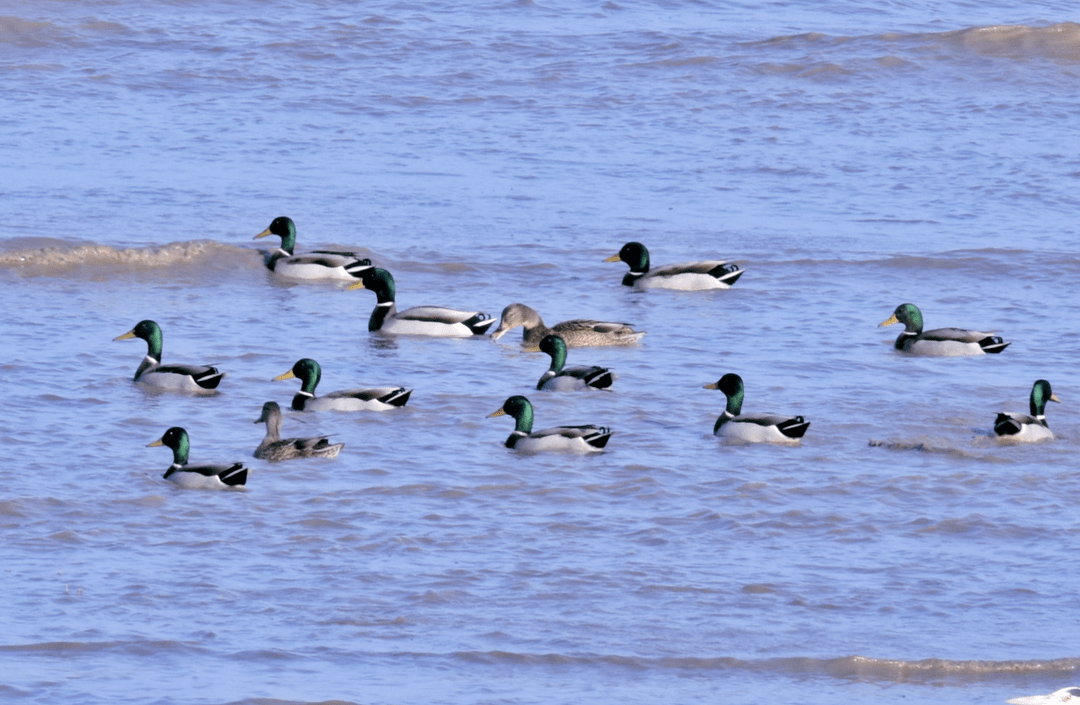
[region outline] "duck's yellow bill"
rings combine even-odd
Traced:
[[[164,445],[163,440],[164,439],[159,439],[149,444],[148,443],[146,447],[151,447],[162,446]]]
[[[488,415],[487,418],[491,418],[498,417],[504,415],[506,415],[506,412],[501,408],[496,411]]]
[[[365,288],[362,281],[358,281],[350,285],[345,289],[350,290],[361,289]]]
[[[605,262],[615,262],[620,261],[621,257],[617,254],[602,260]]]
[[[268,236],[272,234],[270,229],[268,227],[267,229],[263,231],[256,235],[253,239],[257,239]]]
[[[704,390],[705,389],[712,389],[714,390],[719,388],[719,387],[718,383],[713,382],[715,383],[711,383],[703,385]]]
[[[877,326],[879,327],[883,327],[891,325],[899,322],[897,317],[894,313],[890,318],[884,321]]]
[[[290,370],[273,378],[272,381],[278,381],[290,379],[294,378],[295,376],[292,370]]]
[[[1049,400],[1055,402],[1059,402],[1060,404],[1060,399],[1057,397],[1055,393],[1052,393],[1049,398]]]
[[[132,339],[136,337],[134,330],[134,328],[126,333],[117,337],[112,340],[117,341],[129,339]]]

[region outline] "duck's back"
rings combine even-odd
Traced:
[[[727,289],[742,275],[739,267],[722,260],[690,262],[659,266],[653,269],[635,281],[634,286],[641,289],[658,288],[692,291],[719,289]]]
[[[719,436],[753,443],[768,442],[793,442],[798,440],[804,435],[810,424],[800,416],[793,417],[773,414],[740,414],[722,424],[714,431]]]
[[[381,329],[389,333],[411,335],[424,335],[448,337],[469,337],[482,334],[494,323],[494,319],[482,313],[473,311],[463,311],[446,307],[434,306],[418,306],[394,313],[384,321]]]

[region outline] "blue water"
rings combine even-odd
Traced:
[[[121,1],[0,6],[0,287],[8,304],[0,344],[9,407],[0,431],[0,587],[0,698],[52,703],[393,703],[824,702],[991,703],[1071,685],[1080,659],[1073,621],[1077,422],[1077,176],[1071,87],[1080,64],[1080,26],[1065,3],[605,3],[495,3],[477,7],[399,3],[244,2],[143,4]],[[280,214],[297,221],[299,250],[347,246],[395,273],[400,305],[442,304],[497,314],[512,301],[534,306],[549,324],[579,316],[629,322],[649,332],[638,347],[572,349],[569,363],[610,365],[620,376],[611,392],[556,394],[533,390],[548,359],[519,349],[517,330],[498,341],[391,338],[366,331],[374,295],[333,284],[291,284],[266,272],[255,236]],[[253,423],[267,399],[286,406],[299,384],[270,381],[303,356],[322,363],[322,390],[395,384],[416,389],[407,407],[388,413],[285,414],[284,435],[330,434],[347,445],[337,459],[272,464],[249,457],[264,429]],[[630,239],[647,243],[656,264],[729,257],[748,270],[730,292],[634,292],[618,285],[626,265],[602,263]],[[991,330],[1013,343],[1001,356],[911,360],[891,351],[898,328],[875,328],[902,301],[918,303],[928,324]],[[617,430],[604,454],[518,456],[502,446],[513,422],[484,418],[514,393],[534,400],[538,427],[594,421]],[[701,387],[734,370],[747,381],[746,409],[805,415],[812,427],[797,447],[727,445],[710,434],[724,395]],[[164,362],[215,363],[228,373],[218,396],[152,395],[130,382],[144,345],[111,341],[146,317],[164,328]],[[169,452],[145,446],[175,424],[189,429],[193,461],[246,461],[252,472],[245,492],[182,491],[162,479]],[[1025,411],[1032,382],[1042,377],[1063,400],[1046,411],[1055,441],[1003,446],[988,435],[997,411]]]

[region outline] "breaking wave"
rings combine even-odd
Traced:
[[[207,240],[178,242],[157,246],[122,248],[88,242],[72,242],[39,238],[19,238],[0,242],[0,271],[16,272],[25,276],[88,276],[92,278],[126,273],[154,272],[161,269],[216,270],[257,269],[262,266],[263,258],[259,251]]]

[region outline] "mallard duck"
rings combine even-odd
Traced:
[[[606,262],[624,261],[631,268],[622,281],[623,285],[640,289],[661,288],[690,291],[714,289],[727,289],[739,279],[744,272],[738,265],[722,260],[717,260],[672,264],[650,269],[649,252],[643,244],[636,242],[629,242],[622,247],[619,253],[604,260]]]
[[[421,335],[451,337],[467,337],[483,335],[494,322],[492,317],[483,312],[465,311],[436,306],[414,307],[398,312],[395,301],[395,282],[389,271],[379,268],[371,268],[361,273],[360,281],[347,288],[352,289],[368,288],[377,294],[377,303],[369,319],[369,331],[381,331],[394,334]]]
[[[726,409],[717,420],[713,428],[714,435],[750,442],[795,442],[802,438],[810,424],[800,416],[790,417],[781,415],[759,414],[742,414],[741,410],[744,398],[744,382],[738,374],[727,373],[716,383],[704,385],[705,389],[720,389],[727,397]]]
[[[1029,404],[1030,415],[999,412],[994,423],[994,432],[1001,438],[1024,442],[1052,439],[1054,435],[1048,426],[1045,417],[1045,408],[1048,401],[1059,402],[1058,397],[1052,392],[1050,383],[1045,380],[1039,380],[1034,383],[1031,393]]]
[[[280,406],[275,402],[269,401],[263,404],[261,416],[254,423],[266,423],[267,429],[266,436],[253,453],[256,458],[273,461],[318,457],[335,458],[343,447],[344,443],[330,444],[328,437],[294,438],[280,439],[282,416]]]
[[[1080,701],[1080,686],[1072,686],[1060,689],[1051,694],[1047,695],[1024,696],[1011,699],[1005,702],[1015,705],[1056,705],[1060,703],[1069,702],[1075,699]]]
[[[173,427],[168,429],[160,439],[151,443],[146,447],[167,446],[173,450],[173,462],[163,477],[182,487],[192,489],[224,489],[228,487],[240,486],[246,483],[248,468],[239,462],[228,465],[188,465],[189,441],[187,432],[182,427]]]
[[[356,281],[361,271],[371,267],[370,259],[359,259],[354,253],[317,250],[303,255],[294,255],[296,236],[295,224],[289,217],[281,216],[273,220],[267,229],[256,235],[254,239],[275,235],[281,237],[281,246],[267,256],[266,265],[271,271],[290,278],[314,280],[335,280]]]
[[[154,320],[143,320],[128,332],[115,338],[114,341],[141,338],[147,342],[148,352],[135,373],[134,381],[160,390],[194,392],[211,392],[216,390],[221,380],[226,375],[213,366],[177,365],[161,365],[162,345],[163,336],[159,326]]]
[[[503,310],[499,326],[491,336],[493,340],[497,340],[515,327],[524,326],[522,345],[526,347],[537,346],[546,335],[556,333],[562,337],[568,347],[601,346],[613,346],[634,344],[644,335],[646,331],[634,331],[630,324],[582,319],[569,320],[560,323],[549,329],[535,310],[521,303],[515,303],[508,306]]]
[[[955,328],[942,328],[923,332],[923,320],[921,312],[915,304],[905,303],[897,307],[893,315],[878,326],[883,327],[900,322],[905,324],[905,329],[897,338],[894,345],[895,349],[901,352],[913,355],[930,356],[965,356],[992,353],[999,353],[1011,344],[1000,337],[981,332]]]
[[[512,396],[506,400],[502,407],[487,416],[491,418],[510,414],[516,421],[516,427],[505,442],[506,447],[523,452],[557,451],[597,452],[604,448],[613,432],[608,428],[591,425],[568,427],[559,427],[533,432],[533,408],[528,399],[523,396]]]
[[[542,376],[537,384],[537,390],[560,391],[574,391],[589,388],[604,389],[611,386],[615,378],[614,374],[608,369],[597,366],[579,366],[564,368],[567,355],[567,348],[563,339],[557,334],[549,334],[542,339],[538,347],[529,350],[547,353],[551,358],[551,366]]]
[[[315,397],[315,390],[321,379],[321,366],[314,360],[305,358],[297,361],[289,371],[275,377],[273,381],[299,378],[302,383],[301,390],[293,397],[291,408],[297,411],[311,411],[334,410],[344,411],[373,410],[382,411],[404,406],[413,391],[401,387],[395,388],[389,387],[335,391],[319,397]]]

